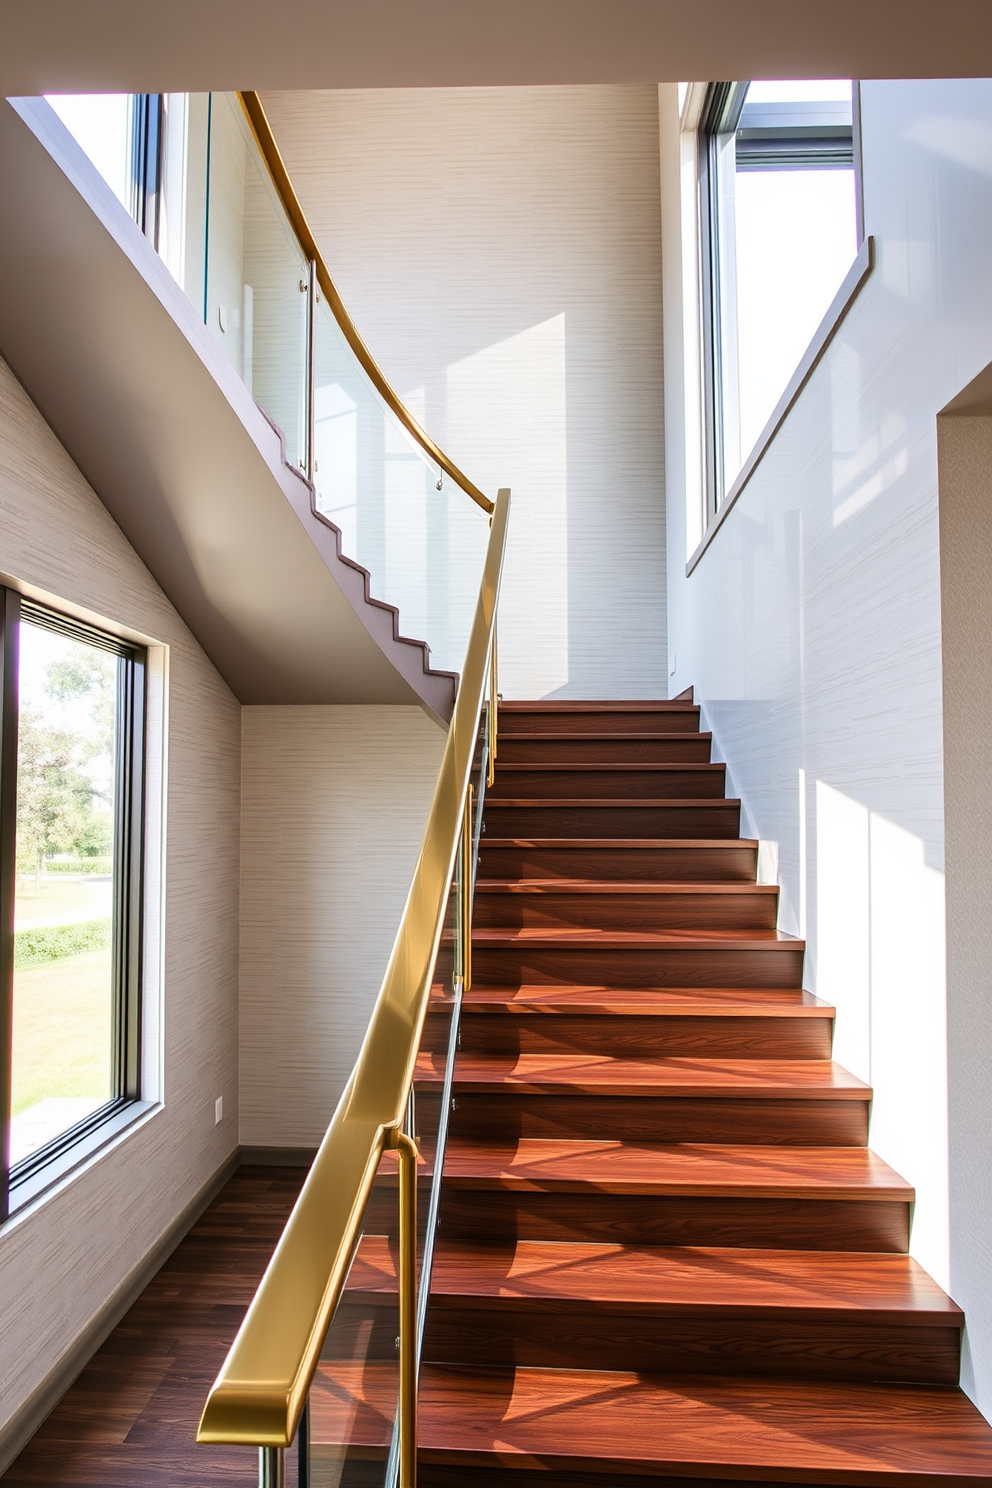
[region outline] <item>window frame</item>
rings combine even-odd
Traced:
[[[737,170],[736,136],[751,80],[708,83],[702,100],[696,132],[699,284],[703,430],[704,537],[731,498],[740,476],[726,482],[725,348],[723,338],[725,313],[721,242],[724,226],[721,215],[719,155],[721,148],[733,148]],[[821,127],[768,130],[766,141],[749,140],[751,162],[745,169],[835,168],[850,164],[854,174],[856,250],[859,256],[865,240],[862,182],[860,81],[851,79],[851,125],[832,129]],[[741,473],[747,469],[754,451],[742,452]]]
[[[110,1139],[146,1104],[141,1094],[143,925],[147,711],[147,648],[33,600],[8,587],[0,586],[0,1020],[0,1223]],[[15,890],[20,627],[23,620],[117,656],[115,711],[114,869],[111,945],[112,993],[111,1069],[113,1093],[102,1106],[14,1165],[10,1161]]]

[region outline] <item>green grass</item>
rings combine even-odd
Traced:
[[[90,1097],[108,1100],[110,1093],[111,1017],[111,960],[109,948],[76,955],[15,972],[13,1004],[12,1116],[49,1097]]]
[[[112,896],[110,883],[79,882],[59,876],[49,879],[43,876],[39,881],[28,875],[19,875],[16,884],[15,913],[15,931],[22,928],[26,922],[46,917],[81,921],[101,918],[109,914]]]

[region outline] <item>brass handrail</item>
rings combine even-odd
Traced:
[[[327,1332],[357,1245],[364,1211],[384,1148],[397,1144],[413,1076],[462,831],[481,716],[492,669],[496,608],[505,547],[510,492],[498,491],[481,584],[456,701],[421,851],[393,949],[360,1054],[277,1248],[206,1403],[197,1436],[199,1442],[253,1445],[264,1450],[286,1448],[293,1440]]]
[[[364,371],[386,405],[438,467],[444,472],[486,512],[491,515],[495,505],[445,454],[407,409],[388,381],[369,350],[349,314],[333,282],[294,188],[272,130],[257,92],[239,92],[238,97],[269,173],[304,255],[314,266],[318,284],[340,329]]]

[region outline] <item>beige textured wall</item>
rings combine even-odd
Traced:
[[[154,963],[148,970],[150,1024],[162,1029],[161,1065],[151,1056],[149,1079],[160,1086],[164,1106],[51,1193],[0,1227],[0,1294],[4,1324],[0,1344],[0,1426],[24,1403],[125,1278],[225,1161],[237,1142],[237,957],[240,710],[233,697],[6,366],[0,363],[0,572],[123,626],[137,630],[169,647],[167,821],[164,939],[158,956],[157,908],[150,906],[150,959],[162,968],[158,988]],[[225,1120],[214,1126],[214,1099],[224,1096]]]
[[[295,184],[344,300],[389,378],[455,460],[485,489],[511,485],[514,503],[501,613],[501,682],[507,696],[664,696],[666,679],[661,283],[657,88],[634,86],[366,90],[267,94],[264,101]]]
[[[251,707],[242,710],[241,1143],[247,1146],[310,1146],[318,1144],[356,1057],[391,948],[416,861],[444,746],[444,735],[417,707]]]

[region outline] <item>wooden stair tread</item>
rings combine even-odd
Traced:
[[[744,1017],[833,1018],[834,1008],[804,989],[669,988],[630,989],[565,984],[557,985],[524,985],[508,987],[475,985],[463,998],[463,1015],[566,1013],[610,1014],[667,1017],[689,1016]]]
[[[663,808],[670,807],[682,810],[690,809],[739,808],[741,804],[739,798],[719,797],[628,797],[500,797],[494,798],[487,796],[484,811],[507,808],[599,808],[612,810],[636,808]],[[735,845],[741,844],[735,840]]]
[[[499,713],[501,719],[517,714],[538,713],[549,713],[563,715],[586,713],[622,714],[627,713],[699,713],[699,705],[676,699],[660,700],[500,700]]]
[[[762,1147],[751,1145],[685,1143],[669,1145],[610,1141],[522,1138],[482,1142],[453,1136],[449,1141],[445,1163],[445,1182],[453,1186],[705,1197],[891,1199],[906,1202],[914,1197],[913,1187],[873,1153],[862,1147]]]
[[[516,946],[580,947],[584,945],[649,948],[686,947],[748,950],[756,946],[764,950],[791,952],[803,950],[805,943],[781,931],[759,927],[749,928],[733,928],[630,930],[575,927],[523,927],[517,928],[473,927],[472,935],[473,945],[484,947]]]
[[[605,1471],[661,1477],[680,1475],[706,1479],[916,1487],[939,1481],[946,1488],[992,1483],[992,1431],[960,1390],[923,1386],[857,1385],[839,1382],[663,1376],[573,1369],[447,1367],[425,1363],[421,1377],[419,1420],[420,1461],[463,1466]],[[379,1448],[389,1442],[389,1389],[395,1390],[395,1364],[321,1363],[311,1392],[313,1442],[335,1441],[335,1427],[348,1423],[348,1440]]]
[[[593,895],[695,896],[712,895],[777,897],[778,886],[736,881],[720,882],[613,880],[551,878],[531,879],[490,879],[481,877],[476,879],[475,894],[545,896],[558,894]]]
[[[508,775],[520,773],[554,774],[560,772],[573,772],[597,774],[611,774],[621,772],[646,773],[683,773],[720,774],[725,772],[725,764],[721,762],[690,761],[682,762],[588,762],[544,761],[526,762],[509,761],[496,764],[497,772],[504,772]]]
[[[712,732],[703,730],[691,731],[664,731],[631,733],[627,731],[603,729],[597,732],[585,731],[579,736],[564,735],[559,732],[531,732],[515,734],[510,730],[501,730],[500,742],[525,740],[530,743],[541,742],[558,744],[578,737],[584,742],[616,742],[620,743],[669,741],[682,743],[691,740],[712,740]]]
[[[912,1258],[903,1254],[752,1249],[704,1246],[642,1247],[597,1243],[523,1240],[486,1244],[440,1238],[435,1251],[430,1295],[495,1302],[504,1301],[542,1305],[588,1302],[632,1309],[691,1310],[731,1317],[799,1313],[807,1320],[854,1312],[881,1319],[935,1320],[942,1325],[963,1326],[963,1313]],[[381,1235],[366,1235],[361,1242],[348,1281],[349,1292],[394,1293],[397,1287],[397,1252],[395,1242]]]
[[[734,1059],[687,1057],[658,1057],[640,1060],[593,1054],[509,1053],[459,1053],[455,1060],[454,1087],[461,1092],[490,1090],[495,1087],[536,1092],[637,1095],[661,1098],[691,1095],[774,1098],[870,1099],[870,1087],[832,1061],[752,1058]],[[444,1081],[444,1055],[418,1054],[416,1077],[419,1084]]]
[[[707,851],[745,848],[757,851],[759,844],[757,839],[737,838],[620,838],[595,837],[591,838],[567,837],[563,838],[503,837],[485,835],[480,844],[480,850],[491,848],[525,848],[535,850],[615,849],[627,851],[665,851],[681,849]],[[616,806],[615,800],[601,803]],[[710,807],[714,802],[709,800],[703,803]],[[695,803],[682,801],[681,806]],[[717,799],[716,804],[728,804]],[[498,805],[508,804],[502,801]]]
[[[678,773],[684,772],[717,774],[725,772],[726,767],[723,762],[688,761],[684,762],[591,762],[545,761],[526,762],[507,761],[497,764],[497,770],[508,774],[532,772],[553,774],[559,771],[589,773],[641,772]],[[694,734],[674,737],[693,738]]]

